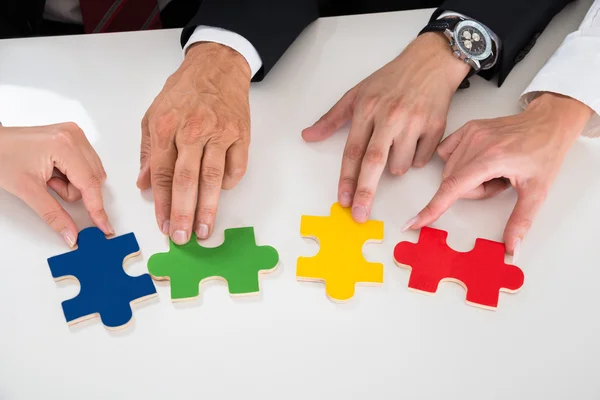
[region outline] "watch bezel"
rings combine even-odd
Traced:
[[[453,37],[455,44],[460,50],[462,52],[467,55],[467,57],[473,60],[482,61],[486,59],[491,56],[492,52],[492,40],[489,34],[483,25],[471,20],[463,20],[458,23],[455,27],[453,31]],[[469,50],[464,47],[459,39],[458,34],[462,28],[467,26],[474,28],[481,32],[485,41],[485,45],[486,47],[483,53],[479,55],[472,54]]]

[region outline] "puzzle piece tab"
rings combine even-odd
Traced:
[[[338,202],[331,207],[330,216],[301,216],[301,236],[316,239],[320,244],[320,249],[317,255],[313,257],[299,257],[297,264],[297,280],[325,282],[326,294],[331,300],[341,302],[349,300],[355,294],[355,287],[356,283],[369,284],[383,284],[383,264],[368,262],[364,259],[362,251],[363,245],[368,241],[382,241],[384,236],[384,227],[383,222],[374,220],[363,223],[353,221],[350,208],[343,208]]]
[[[515,265],[504,264],[505,244],[484,239],[476,239],[474,249],[469,252],[458,252],[448,247],[446,242],[447,232],[429,227],[425,227],[421,229],[418,243],[406,242],[399,242],[394,249],[394,259],[399,266],[410,269],[409,288],[418,291],[432,294],[436,292],[440,282],[451,281],[458,283],[466,289],[466,302],[471,305],[492,309],[497,309],[500,291],[511,293],[517,292],[522,286],[524,282],[524,275],[522,270]]]
[[[110,329],[122,328],[129,323],[132,318],[131,303],[144,300],[156,295],[156,290],[149,274],[133,277],[125,273],[123,266],[126,259],[139,254],[140,248],[133,233],[111,239],[107,239],[102,231],[97,228],[93,227],[82,230],[79,234],[77,250],[47,259],[53,277],[58,281],[65,279],[74,279],[80,282],[80,291],[77,296],[62,303],[63,311],[67,321],[71,325],[99,315],[103,324]]]
[[[170,280],[172,300],[181,300],[199,297],[199,285],[206,280],[213,279],[221,279],[227,281],[230,295],[240,295],[253,294],[259,292],[259,273],[272,271],[276,269],[279,258],[277,251],[269,246],[256,246],[254,231],[252,227],[225,229],[223,245],[213,248],[206,248],[199,245],[194,234],[187,244],[180,246],[170,241],[170,252],[154,254],[149,260],[148,269],[153,278],[159,280]]]

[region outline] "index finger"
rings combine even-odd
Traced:
[[[104,208],[101,186],[104,178],[90,164],[83,154],[78,149],[61,147],[59,153],[60,160],[57,166],[67,177],[67,178],[81,193],[84,205],[93,223],[98,227],[106,234],[114,234],[114,230],[110,224]]]
[[[406,228],[418,229],[434,222],[442,215],[460,198],[466,193],[470,192],[489,179],[489,174],[482,165],[472,164],[461,170],[455,171],[443,180],[438,189],[428,204],[419,212],[411,224]]]

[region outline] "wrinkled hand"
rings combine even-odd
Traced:
[[[460,198],[481,199],[495,195],[512,185],[518,194],[518,200],[503,232],[508,253],[516,257],[522,241],[545,198],[568,150],[584,128],[592,113],[591,109],[579,102],[570,98],[548,93],[533,100],[525,111],[517,115],[487,120],[471,121],[445,139],[438,148],[438,153],[446,162],[440,187],[429,203],[417,216],[407,222],[406,228],[418,229],[435,221]]]
[[[181,66],[167,81],[163,89],[149,108],[142,122],[141,169],[137,184],[140,189],[153,188],[156,218],[162,232],[178,244],[185,244],[190,240],[192,229],[202,240],[212,233],[221,188],[229,189],[235,186],[245,173],[250,139],[249,91],[251,75],[247,62],[239,53],[223,45],[212,43],[197,43],[189,49]]]
[[[453,56],[447,40],[439,33],[426,33],[416,39],[395,59],[365,79],[349,91],[324,115],[311,127],[304,130],[302,134],[305,141],[319,141],[329,137],[351,119],[351,127],[343,155],[338,191],[338,200],[343,207],[352,206],[352,216],[358,223],[368,219],[378,183],[388,160],[390,172],[396,175],[402,175],[412,166],[421,167],[429,161],[445,130],[447,115],[452,96],[469,71],[469,66]]]
[[[73,247],[77,241],[78,228],[72,218],[47,190],[47,186],[51,188],[66,202],[73,202],[83,198],[83,202],[94,224],[107,235],[114,234],[103,205],[101,186],[106,178],[106,173],[100,160],[81,129],[74,123],[62,123],[48,126],[28,127],[0,127],[0,187],[20,198],[27,204],[55,231],[60,234],[69,246]]]

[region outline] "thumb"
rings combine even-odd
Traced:
[[[149,129],[148,125],[147,116],[144,116],[141,126],[142,136],[141,140],[140,157],[140,171],[137,180],[136,184],[139,189],[144,190],[148,189],[151,185],[150,164],[151,145]]]
[[[43,185],[33,181],[25,184],[25,191],[18,196],[30,207],[56,232],[61,235],[69,247],[74,247],[77,241],[77,226],[71,217],[54,197],[51,196]]]
[[[465,130],[464,126],[447,136],[446,138],[441,141],[436,150],[438,155],[445,161],[448,161],[451,156],[456,150],[460,143]]]
[[[546,191],[532,188],[527,190],[518,190],[518,199],[511,215],[507,223],[504,233],[504,240],[509,254],[513,255],[513,261],[517,258],[520,247],[523,239],[529,230],[532,224],[534,218],[542,204],[546,196]]]
[[[311,142],[324,140],[331,136],[334,132],[340,128],[348,121],[352,118],[353,105],[357,95],[359,86],[356,86],[349,91],[325,114],[314,124],[310,127],[303,130],[302,132],[302,136],[305,141]]]

